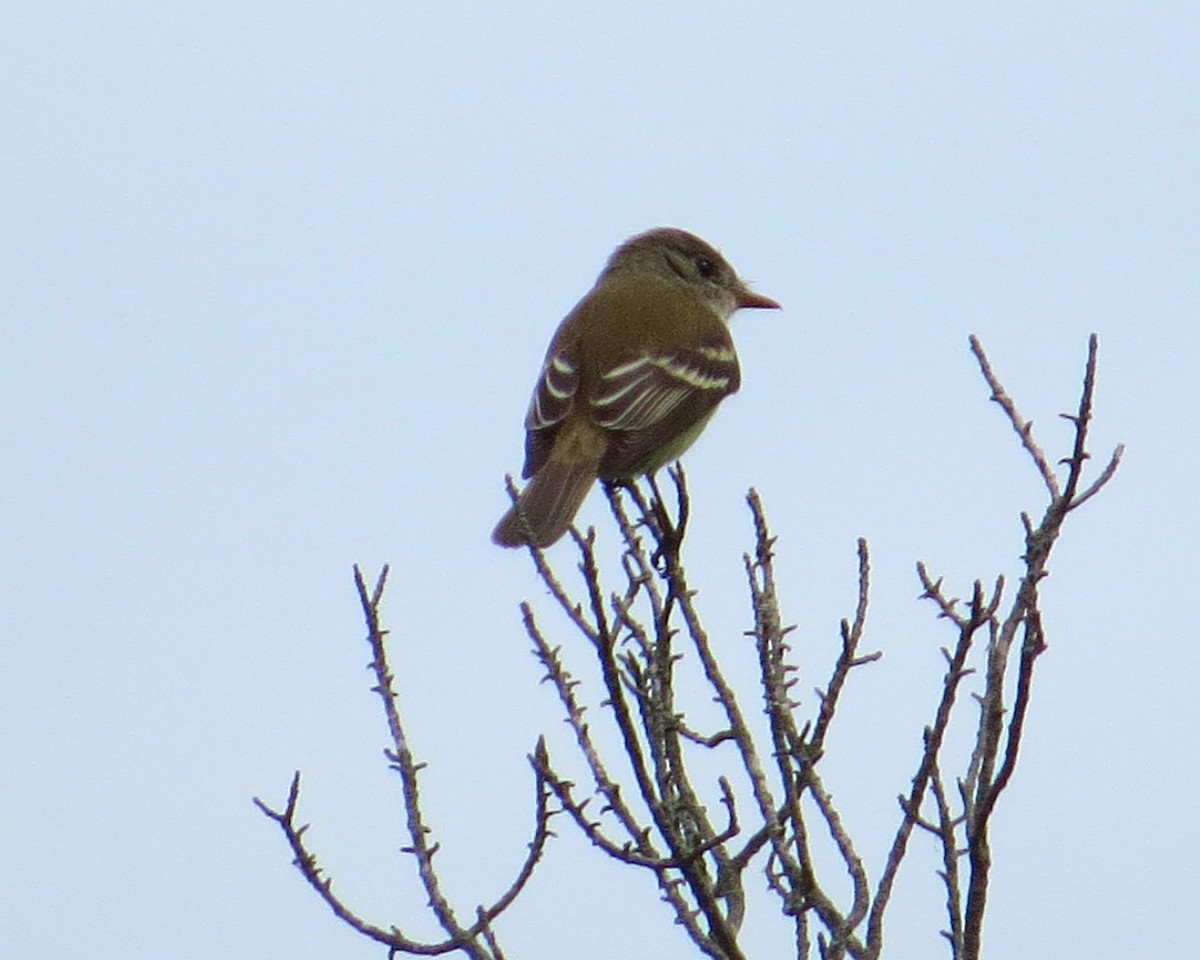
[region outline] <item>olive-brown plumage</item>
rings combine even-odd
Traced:
[[[721,400],[740,387],[740,369],[726,322],[738,308],[778,308],[777,302],[751,292],[717,251],[698,237],[676,228],[659,228],[632,238],[615,251],[592,289],[561,323],[550,344],[526,417],[526,455],[523,476],[532,479],[492,533],[498,545],[547,547],[564,534],[595,479],[627,479],[651,472],[678,458],[702,430]]]

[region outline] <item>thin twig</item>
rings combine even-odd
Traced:
[[[858,557],[858,597],[853,623],[842,620],[840,627],[842,647],[831,677],[824,691],[818,692],[821,703],[817,719],[809,740],[812,750],[818,753],[822,750],[829,726],[835,714],[840,694],[851,669],[880,659],[883,652],[877,651],[860,657],[857,652],[864,630],[868,606],[870,586],[870,565],[867,541],[860,537],[857,543]]]
[[[372,654],[370,667],[377,681],[372,689],[381,699],[392,744],[385,753],[400,778],[410,845],[404,849],[415,857],[420,879],[428,897],[429,905],[439,923],[451,938],[461,941],[466,935],[466,929],[458,920],[454,910],[441,890],[440,880],[433,866],[433,859],[440,846],[431,840],[432,832],[425,822],[419,799],[418,774],[423,765],[414,761],[401,720],[393,674],[388,663],[385,642],[387,632],[380,625],[378,610],[389,570],[387,566],[382,568],[373,590],[369,591],[360,568],[354,567],[355,582],[368,630],[367,638]],[[481,958],[487,956],[482,949],[471,945],[463,945],[470,955]]]
[[[999,381],[982,346],[977,338],[972,335],[969,339],[970,348],[978,363],[983,377],[992,391],[991,399],[1001,407],[1041,475],[1050,497],[1054,500],[1060,496],[1059,483],[1047,458],[1032,436],[1033,422],[1023,418],[1017,410],[1014,402]]]

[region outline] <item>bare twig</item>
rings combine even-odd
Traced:
[[[883,917],[891,897],[895,879],[906,852],[908,841],[918,816],[921,803],[933,774],[961,682],[967,673],[966,662],[978,629],[988,621],[1000,599],[998,591],[990,602],[985,600],[981,584],[977,580],[968,616],[959,623],[959,637],[944,676],[942,692],[933,724],[924,730],[924,750],[909,793],[900,799],[903,816],[885,863],[868,918],[867,946],[872,956],[878,956],[882,950]],[[923,565],[918,564],[918,571],[926,595],[934,599],[943,611],[951,608],[948,601],[943,600],[940,585],[929,578]]]
[[[952,956],[957,958],[961,955],[963,934],[962,905],[959,864],[960,856],[957,837],[957,829],[963,818],[953,816],[941,771],[935,762],[931,780],[931,787],[937,809],[937,820],[933,830],[938,839],[942,851],[943,867],[941,875],[946,891],[946,905],[949,922],[949,930],[944,932],[951,945]]]
[[[682,468],[668,471],[675,493],[655,480],[604,484],[620,538],[619,582],[607,587],[597,558],[595,530],[573,531],[582,590],[560,583],[542,550],[528,550],[539,577],[580,635],[599,668],[598,717],[611,719],[619,736],[622,762],[606,757],[591,726],[588,699],[559,647],[548,642],[527,603],[521,613],[546,681],[554,688],[591,782],[581,791],[552,765],[544,738],[528,757],[535,774],[534,831],[514,880],[489,906],[477,905],[471,925],[460,922],[434,865],[438,850],[420,803],[418,763],[407,738],[379,615],[388,569],[370,587],[355,567],[355,581],[368,631],[374,684],[391,738],[385,756],[399,777],[409,844],[430,909],[447,936],[429,944],[364,920],[337,896],[297,820],[301,775],[293,778],[283,810],[254,802],[283,831],[303,878],[343,922],[397,954],[434,955],[458,951],[476,960],[505,960],[493,923],[524,892],[549,840],[551,817],[563,812],[595,847],[619,862],[650,871],[677,921],[701,953],[713,960],[745,960],[739,937],[747,910],[745,871],[757,861],[791,928],[796,958],[878,960],[882,953],[884,918],[914,831],[939,844],[952,960],[978,960],[991,873],[990,820],[1015,771],[1031,708],[1035,663],[1047,648],[1039,591],[1066,517],[1111,482],[1124,452],[1119,445],[1095,481],[1083,481],[1096,377],[1097,341],[1091,338],[1079,407],[1065,418],[1076,428],[1070,455],[1053,466],[974,336],[969,345],[986,383],[1037,471],[1049,501],[1040,520],[1023,513],[1024,569],[1009,594],[1002,576],[988,589],[978,580],[963,603],[918,563],[922,595],[954,629],[939,694],[910,785],[899,799],[900,819],[874,887],[825,779],[822,759],[853,668],[878,660],[880,652],[862,653],[872,572],[867,543],[859,539],[855,613],[840,623],[840,651],[811,703],[801,702],[794,629],[783,620],[775,573],[775,546],[758,493],[749,491],[755,547],[745,558],[766,736],[750,722],[704,625],[682,559],[691,505]],[[947,734],[967,691],[980,706],[974,743],[961,775],[947,777]],[[679,678],[688,672],[708,690],[721,715],[714,733],[690,722]],[[710,817],[713,783],[700,790],[691,768],[730,761],[751,798],[740,812],[730,776],[715,777],[724,817]],[[811,855],[827,834],[850,881],[850,897],[835,898]]]
[[[401,720],[393,675],[388,664],[384,641],[387,632],[380,625],[378,610],[389,568],[382,568],[373,591],[369,592],[361,571],[356,565],[354,574],[362,608],[368,627],[368,641],[372,654],[370,668],[375,676],[376,684],[372,689],[381,699],[392,744],[385,753],[400,778],[410,844],[404,851],[412,853],[417,862],[418,874],[428,896],[430,907],[443,929],[454,939],[462,939],[466,931],[441,889],[440,880],[433,866],[433,860],[439,845],[431,840],[431,831],[424,821],[419,799],[418,772],[424,766],[414,761]],[[483,957],[484,953],[472,948],[468,952],[473,956]]]
[[[399,774],[410,841],[403,851],[414,855],[431,910],[449,936],[441,942],[420,942],[404,935],[396,925],[387,929],[367,922],[333,892],[332,885],[304,840],[308,826],[296,824],[300,785],[299,771],[293,778],[285,807],[279,811],[254,797],[257,808],[281,827],[294,854],[294,863],[309,884],[337,916],[361,934],[389,946],[389,956],[404,954],[433,956],[458,951],[476,960],[503,960],[504,956],[491,925],[524,891],[551,837],[548,782],[541,774],[536,775],[534,832],[524,859],[511,884],[488,906],[480,905],[475,908],[476,923],[463,927],[442,891],[433,860],[440,846],[434,842],[421,810],[417,777],[423,765],[414,760],[401,719],[393,672],[389,666],[385,642],[387,631],[380,625],[379,610],[387,580],[388,566],[383,567],[373,586],[369,588],[358,566],[354,568],[355,582],[367,627],[372,656],[370,667],[376,680],[372,690],[380,697],[392,745],[384,751],[391,767]]]
[[[1059,483],[1046,456],[1034,439],[1032,434],[1033,422],[1023,418],[1017,410],[1013,401],[999,381],[982,346],[977,338],[972,335],[969,339],[970,348],[978,363],[983,377],[992,391],[991,399],[1001,407],[1042,477],[1048,493],[1052,499],[1057,499],[1060,495]]]
[[[551,648],[536,625],[532,611],[528,604],[522,604],[521,608],[527,632],[534,643],[535,650],[547,673],[546,677],[555,687],[580,750],[586,761],[597,789],[605,799],[607,809],[616,816],[631,840],[636,842],[641,853],[652,860],[659,857],[649,841],[645,830],[637,823],[637,819],[624,800],[618,784],[609,773],[592,738],[589,726],[584,719],[586,707],[581,704],[575,692],[577,683],[566,670],[561,661],[558,648]]]
[[[843,620],[840,626],[842,648],[831,677],[824,691],[818,691],[821,704],[817,719],[809,740],[812,750],[818,753],[822,750],[828,729],[836,711],[840,694],[851,669],[880,659],[883,653],[879,651],[861,656],[857,653],[865,625],[870,587],[870,567],[868,546],[866,539],[858,538],[858,599],[853,623]]]
[[[978,960],[991,870],[990,823],[997,801],[1013,777],[1031,700],[1034,662],[1047,649],[1040,611],[1039,584],[1048,574],[1048,561],[1067,514],[1099,492],[1114,476],[1124,450],[1118,446],[1100,476],[1080,493],[1095,386],[1097,338],[1090,338],[1082,392],[1076,413],[1064,416],[1076,427],[1072,453],[1061,461],[1068,469],[1061,483],[1033,435],[1032,422],[1024,418],[1001,384],[977,338],[971,337],[970,346],[994,400],[1003,410],[1044,483],[1050,499],[1040,523],[1036,525],[1026,513],[1021,518],[1026,537],[1025,568],[1006,614],[998,614],[1005,581],[998,577],[991,599],[985,602],[980,583],[976,582],[968,614],[960,612],[956,601],[945,596],[941,580],[933,581],[923,565],[917,566],[924,593],[956,627],[960,636],[953,653],[947,652],[948,667],[943,686],[943,696],[932,725],[925,730],[925,748],[910,793],[902,799],[903,817],[877,890],[869,924],[868,944],[876,954],[882,947],[882,916],[912,827],[921,826],[937,835],[941,844],[950,928],[946,933],[955,960]],[[958,687],[971,668],[966,663],[979,630],[986,627],[987,639],[978,731],[964,779],[958,781],[963,813],[953,814],[938,759]],[[1023,636],[1015,664],[1016,677],[1012,704],[1006,702],[1006,678],[1017,635]],[[935,824],[923,820],[919,810],[928,790],[938,811]],[[963,892],[959,858],[966,854],[967,884]],[[959,828],[965,832],[964,846],[959,847]]]
[[[369,923],[354,912],[333,893],[332,878],[325,877],[315,855],[306,846],[304,836],[309,828],[308,824],[298,825],[296,821],[301,776],[298,770],[292,778],[285,807],[281,810],[276,810],[257,797],[252,800],[261,812],[280,826],[293,853],[293,862],[308,883],[338,918],[366,937],[402,951],[417,954],[435,955],[453,948],[454,944],[425,945],[408,938],[395,927],[386,930]]]

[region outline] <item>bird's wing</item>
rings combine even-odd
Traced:
[[[620,476],[658,467],[655,455],[660,450],[672,451],[672,443],[688,435],[691,429],[703,423],[721,399],[737,390],[741,380],[736,356],[730,343],[713,343],[665,353],[648,351],[603,370],[588,403],[593,423],[610,433],[610,446],[602,464],[603,474]]]
[[[525,418],[526,438],[526,460],[522,475],[527,478],[538,472],[549,457],[558,427],[573,408],[580,381],[579,365],[565,350],[553,350],[547,357],[540,374]]]

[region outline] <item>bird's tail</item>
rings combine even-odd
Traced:
[[[543,548],[555,543],[566,531],[596,478],[598,464],[590,459],[560,459],[551,457],[520,494],[517,503],[502,517],[492,533],[493,542],[503,547],[516,547],[526,545]]]

